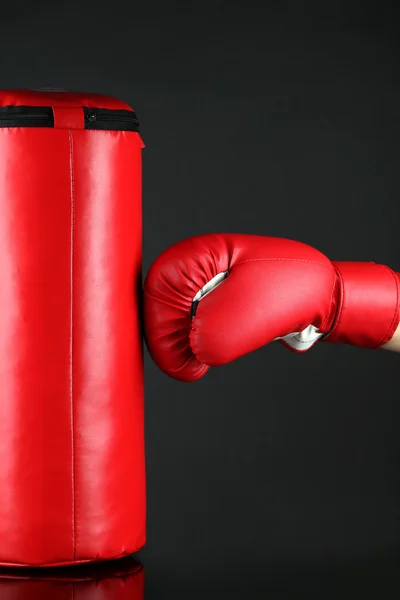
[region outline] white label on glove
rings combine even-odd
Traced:
[[[322,333],[318,333],[318,328],[310,324],[307,328],[300,332],[296,332],[280,337],[274,339],[274,341],[278,340],[282,340],[288,345],[297,351],[305,351],[312,347],[324,334]]]

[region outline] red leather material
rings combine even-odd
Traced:
[[[92,108],[101,108],[121,110],[132,110],[131,106],[120,100],[99,94],[89,94],[73,92],[15,89],[17,90],[0,90],[0,107],[9,106],[40,106],[69,107],[73,106],[80,107],[84,106]]]
[[[227,363],[276,339],[306,330],[311,324],[319,334],[329,334],[325,339],[374,348],[379,347],[391,338],[399,322],[399,280],[388,267],[371,263],[333,263],[318,251],[302,243],[278,238],[235,234],[211,234],[188,239],[174,245],[161,254],[149,270],[144,286],[145,332],[148,348],[154,360],[164,372],[179,380],[192,381],[203,376],[209,367]],[[199,302],[193,320],[191,314],[193,299],[202,287],[217,275],[226,271],[230,274],[219,286],[205,294]],[[296,351],[301,351],[301,343],[306,350],[318,339],[317,335],[312,341],[297,339]]]
[[[341,282],[337,312],[331,333],[325,339],[326,341],[346,343],[371,348],[379,348],[391,339],[399,323],[399,281],[397,276],[389,267],[372,263],[348,262],[333,262]]]
[[[75,129],[84,129],[84,112],[82,107],[53,107],[54,121],[54,128]]]
[[[36,569],[0,568],[0,600],[144,600],[144,580],[145,574],[142,565],[130,557],[118,561],[92,566],[85,565],[60,569],[55,568],[47,569]]]
[[[269,237],[234,234],[209,234],[188,239],[171,246],[154,262],[146,278],[144,290],[146,340],[151,355],[163,371],[177,379],[190,382],[203,376],[211,365],[220,365],[233,360],[266,344],[279,336],[303,329],[312,323],[323,330],[329,315],[329,309],[336,278],[335,271],[330,261],[318,251],[300,242]],[[192,301],[198,290],[219,273],[229,271],[227,279],[199,302],[196,315],[192,322],[190,314]]]
[[[135,132],[31,128],[0,128],[0,458],[0,565],[57,565],[108,559],[133,553],[145,543],[145,487],[142,349],[138,309],[141,269],[141,140]],[[25,104],[33,98],[31,91],[18,95],[0,92],[0,105],[9,104],[10,98]],[[70,102],[88,104],[89,96],[75,97]],[[42,97],[38,104],[49,105],[53,97]],[[119,102],[107,98],[103,104],[121,106]],[[98,97],[93,96],[92,103],[98,106]]]

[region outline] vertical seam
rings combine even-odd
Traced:
[[[70,311],[70,325],[71,329],[70,338],[70,393],[71,415],[71,434],[72,474],[72,530],[73,552],[73,559],[76,560],[76,524],[75,485],[75,425],[74,402],[74,314],[73,310],[74,298],[74,240],[75,214],[74,216],[75,204],[74,175],[73,164],[73,139],[72,132],[70,129],[69,134],[70,171],[70,190],[71,208],[70,259],[70,296],[71,300]]]

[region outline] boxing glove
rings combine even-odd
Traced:
[[[295,352],[305,352],[319,340],[352,344],[368,348],[378,348],[391,339],[399,322],[399,276],[388,267],[370,262],[332,262],[318,250],[297,241],[264,236],[231,234],[208,234],[187,239],[174,245],[161,254],[148,271],[144,287],[144,310],[146,343],[153,359],[165,373],[179,380],[190,381],[203,377],[210,366],[222,365],[277,339]]]

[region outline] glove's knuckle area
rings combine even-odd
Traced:
[[[170,376],[183,381],[192,381],[201,377],[207,372],[209,366],[198,359],[191,345],[191,336],[193,320],[198,302],[214,288],[222,279],[218,272],[221,262],[227,264],[227,260],[216,260],[213,254],[209,252],[193,253],[193,245],[182,242],[172,247],[158,258],[149,270],[144,286],[144,306],[145,338],[150,354],[158,366]]]
[[[204,375],[208,367],[199,362],[193,352],[190,345],[191,317],[183,314],[181,308],[166,304],[163,300],[159,301],[149,293],[145,293],[145,340],[150,353],[156,364],[166,373],[172,377],[185,381],[192,381]]]

